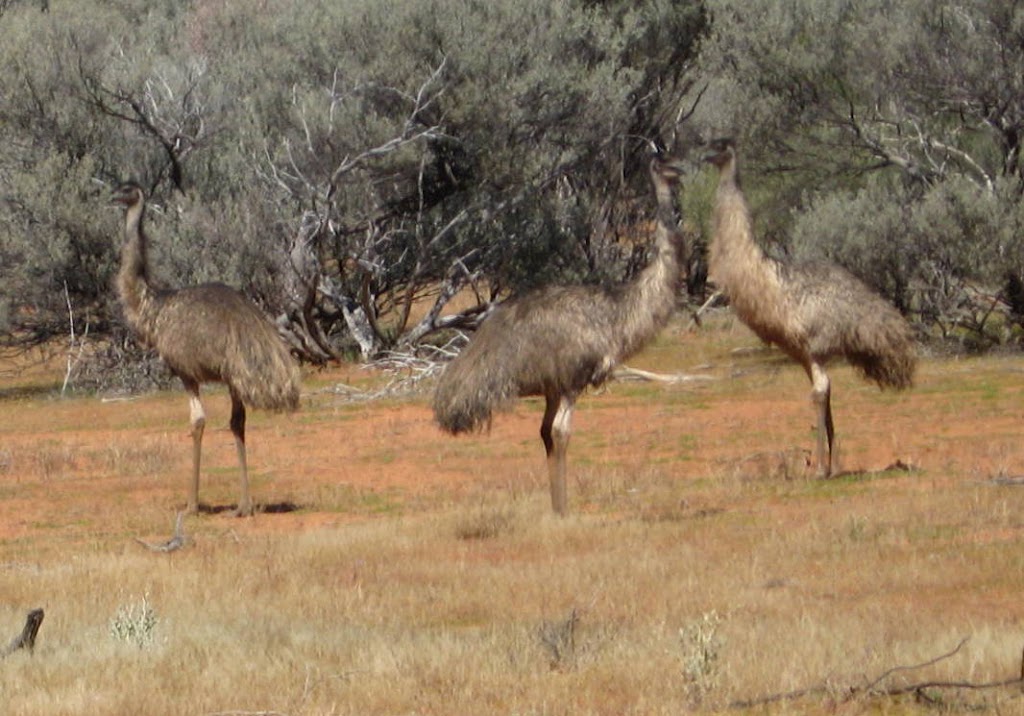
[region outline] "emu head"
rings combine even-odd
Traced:
[[[735,141],[731,138],[718,138],[710,141],[707,145],[703,160],[716,166],[720,169],[735,159],[736,153]]]
[[[116,188],[113,193],[110,202],[128,208],[132,207],[144,202],[144,192],[139,186],[133,183],[125,183]]]
[[[652,142],[652,157],[650,165],[650,171],[653,177],[673,184],[677,183],[686,172],[688,167],[683,159],[674,155]]]

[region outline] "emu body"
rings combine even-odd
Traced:
[[[503,303],[485,320],[467,347],[448,365],[438,384],[433,403],[436,420],[444,430],[454,434],[479,430],[489,425],[494,411],[507,408],[519,396],[543,396],[546,404],[540,431],[547,457],[552,506],[557,514],[567,513],[566,456],[571,430],[571,418],[577,398],[589,387],[601,385],[619,363],[642,348],[663,326],[672,314],[681,282],[680,269],[686,242],[678,228],[678,210],[674,202],[682,165],[677,161],[656,156],[651,162],[651,175],[658,201],[658,220],[655,233],[655,252],[650,262],[633,281],[616,287],[552,286]]]
[[[301,374],[273,325],[252,302],[236,290],[216,282],[173,290],[156,287],[151,281],[147,256],[147,239],[142,227],[145,205],[145,194],[136,185],[124,185],[117,190],[112,201],[125,207],[125,233],[116,285],[128,325],[145,345],[154,348],[175,375],[179,377],[190,397],[190,420],[193,449],[192,471],[186,511],[197,512],[202,438],[207,418],[200,398],[200,384],[219,381],[228,387],[232,405],[230,424],[240,465],[240,496],[236,513],[249,516],[253,511],[248,482],[245,442],[246,406],[277,411],[297,409]]]
[[[817,409],[817,468],[820,476],[833,474],[834,425],[831,407],[831,382],[824,368],[832,358],[844,358],[882,388],[904,389],[911,385],[916,362],[912,330],[896,309],[844,269],[826,262],[783,263],[769,258],[754,241],[750,212],[740,185],[735,146],[730,139],[712,141],[705,159],[716,166],[720,173],[712,215],[712,237],[709,253],[709,276],[728,297],[737,316],[763,340],[778,346],[805,369],[812,384],[812,399]]]

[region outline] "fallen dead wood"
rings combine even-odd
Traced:
[[[956,655],[970,639],[965,637],[956,647],[946,653],[919,664],[896,666],[886,671],[867,684],[838,688],[834,685],[820,685],[794,691],[769,695],[752,699],[734,701],[728,705],[730,709],[745,709],[777,703],[793,701],[816,695],[834,697],[838,703],[847,703],[859,698],[893,697],[913,694],[923,701],[935,701],[927,692],[941,690],[969,690],[974,691],[991,690],[1016,686],[1024,686],[1024,653],[1022,657],[1019,675],[1005,680],[990,682],[950,681],[930,680],[883,687],[884,682],[896,674],[920,669],[935,665]]]
[[[989,480],[990,484],[1005,486],[1020,486],[1024,485],[1024,476],[998,475]]]
[[[154,552],[168,553],[180,549],[187,543],[188,539],[184,533],[183,526],[184,511],[179,511],[177,514],[173,536],[165,542],[159,543],[150,543],[138,538],[134,540],[147,549]]]
[[[713,306],[722,296],[722,290],[716,290],[697,310],[691,313],[691,319],[686,330],[692,330],[693,328],[702,326],[702,315]]]
[[[2,650],[0,650],[0,659],[4,658],[21,649],[26,649],[30,652],[33,650],[35,641],[44,616],[44,610],[41,608],[37,608],[28,613],[25,625],[21,633],[17,636]]]
[[[624,365],[617,368],[613,371],[613,377],[618,380],[633,380],[650,381],[671,384],[714,380],[713,376],[698,374],[661,374],[634,368]]]

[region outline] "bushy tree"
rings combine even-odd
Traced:
[[[951,326],[968,325],[977,333],[985,323],[964,316],[992,314],[992,297],[1005,310],[1009,276],[1021,277],[1024,259],[1017,239],[1005,230],[1016,223],[1024,177],[1019,157],[1024,119],[1024,8],[1012,0],[970,0],[966,2],[797,0],[790,2],[711,0],[714,31],[703,58],[709,88],[700,118],[710,131],[740,135],[754,186],[762,232],[798,255],[825,254],[837,259],[890,296],[902,308],[947,335]]]
[[[546,281],[621,278],[626,259],[615,241],[631,196],[648,193],[642,162],[646,139],[670,139],[692,82],[692,62],[707,21],[700,1],[586,2],[576,0],[478,3],[470,0],[306,2],[296,0],[56,2],[44,14],[29,2],[4,6],[0,53],[12,70],[0,78],[0,122],[18,150],[0,158],[0,219],[8,229],[3,247],[5,285],[2,291],[7,339],[46,341],[67,318],[62,284],[83,317],[106,326],[118,323],[109,285],[117,254],[118,216],[102,206],[105,189],[126,177],[139,181],[150,193],[153,262],[170,285],[217,279],[238,285],[276,315],[300,353],[315,361],[335,355],[356,336],[366,353],[403,341],[415,341],[442,326],[472,320],[474,313],[442,319],[447,300],[468,284],[476,287],[482,302]],[[424,318],[413,311],[426,300],[430,309]]]

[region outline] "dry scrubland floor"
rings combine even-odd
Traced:
[[[825,481],[812,478],[804,466],[814,438],[807,382],[800,369],[760,346],[745,329],[724,319],[694,335],[672,328],[630,365],[656,371],[706,374],[714,380],[671,385],[619,381],[580,402],[569,458],[572,517],[556,520],[549,511],[536,401],[523,401],[486,435],[454,440],[432,425],[428,393],[367,403],[349,400],[337,385],[378,386],[390,378],[351,366],[307,375],[301,411],[292,417],[253,413],[248,430],[254,497],[267,511],[243,521],[219,511],[237,499],[235,461],[225,393],[211,391],[201,499],[210,510],[184,523],[192,544],[170,555],[150,553],[135,541],[166,539],[184,499],[189,460],[186,399],[180,391],[145,395],[129,401],[53,397],[62,371],[25,373],[0,385],[0,645],[19,630],[29,608],[47,610],[34,654],[19,652],[0,662],[0,713],[14,714],[676,714],[690,710],[739,713],[927,713],[939,707],[914,698],[846,697],[891,668],[925,663],[969,639],[955,655],[927,668],[896,671],[878,687],[937,680],[993,681],[1019,676],[1024,633],[1024,488],[1007,479],[1024,473],[1024,358],[923,359],[916,389],[904,394],[881,393],[841,367],[832,372],[843,476]],[[1024,713],[1020,688],[925,692],[947,712]],[[808,687],[825,688],[807,697],[743,710],[735,702]]]

